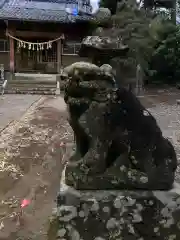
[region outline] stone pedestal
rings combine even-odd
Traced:
[[[107,191],[78,191],[62,183],[58,197],[58,212],[59,224],[58,239],[61,240],[153,240],[180,240],[180,187],[178,184],[174,184],[174,188],[170,191]]]

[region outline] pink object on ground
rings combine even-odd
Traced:
[[[66,143],[62,142],[60,143],[60,147],[64,146],[65,144]]]
[[[26,199],[23,199],[21,202],[21,208],[23,208],[29,205],[30,204],[30,200]]]

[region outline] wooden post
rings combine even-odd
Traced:
[[[57,73],[60,73],[61,69],[61,63],[62,65],[61,60],[61,56],[62,52],[60,51],[62,51],[61,44],[61,40],[60,38],[57,42]]]
[[[143,70],[140,64],[138,64],[136,68],[136,79],[135,94],[137,95],[141,93],[142,93],[143,88],[144,74]]]
[[[61,71],[63,68],[63,43],[64,45],[63,39],[65,38],[61,39],[61,57],[60,55],[61,61]]]
[[[14,38],[13,40],[10,36],[9,38],[10,48],[10,72],[13,73],[14,73],[15,60],[14,57]],[[13,35],[11,31],[10,33],[12,35]]]
[[[58,74],[56,78],[56,85],[57,83],[56,90],[56,95],[60,95],[60,82],[61,76],[60,77],[61,70],[62,60],[61,56],[62,54],[62,41],[60,38],[57,42],[57,72]]]

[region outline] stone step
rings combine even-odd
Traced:
[[[34,77],[37,78],[35,77],[49,78],[57,78],[55,77],[59,74],[49,74],[35,73],[16,73],[13,75],[18,76],[22,77],[20,76],[28,77]]]
[[[5,90],[5,94],[27,94],[54,95],[56,94],[57,80],[57,75],[55,74],[46,74],[28,73],[15,73],[12,79],[8,81],[8,82],[7,86]]]
[[[29,90],[25,90],[11,89],[5,89],[4,93],[7,94],[24,94],[39,95],[54,95],[56,94],[56,90],[55,89],[47,91],[48,90],[44,91],[40,90],[33,91]]]
[[[7,86],[6,89],[8,90],[12,90],[27,91],[55,91],[56,89],[56,87],[49,87],[51,88],[43,87],[31,87],[27,86],[29,87],[23,86],[25,87],[21,86],[22,87],[16,86]]]
[[[30,94],[47,95],[55,95],[57,86],[56,79],[53,79],[49,80],[46,78],[41,79],[33,78],[33,80],[25,79],[21,80],[17,79],[9,80],[5,90],[5,94]],[[24,78],[24,75],[23,76]]]
[[[26,89],[41,89],[45,90],[52,89],[56,88],[56,84],[47,85],[43,84],[20,84],[8,83],[7,88],[11,88]]]
[[[14,77],[13,78],[14,80],[23,81],[25,80],[28,81],[26,80],[31,81],[38,81],[42,82],[43,81],[48,82],[52,82],[56,81],[56,74],[52,75],[48,74],[35,74],[19,73],[15,73]]]
[[[52,79],[48,80],[49,79],[38,78],[40,79],[36,78],[31,79],[25,78],[21,79],[17,78],[15,80],[15,78],[12,80],[8,81],[8,83],[21,84],[30,84],[28,83],[35,84],[43,84],[47,85],[56,84],[56,79]]]

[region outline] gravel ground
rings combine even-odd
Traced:
[[[176,178],[177,181],[180,182],[180,105],[175,104],[171,105],[165,104],[161,103],[163,104],[159,104],[155,107],[151,108],[149,108],[150,112],[154,115],[162,130],[164,137],[168,138],[173,144],[175,148],[177,155],[179,163],[179,165],[177,169]]]
[[[175,91],[169,92],[161,90],[160,91],[153,93],[156,95],[152,96],[147,96],[140,98],[140,100],[143,104],[144,106],[148,108],[148,109],[156,119],[163,133],[164,137],[168,138],[171,141],[175,148],[177,155],[179,163],[179,165],[177,169],[176,177],[176,181],[180,182],[180,105],[177,104],[177,99],[180,99],[180,95],[179,92]]]

